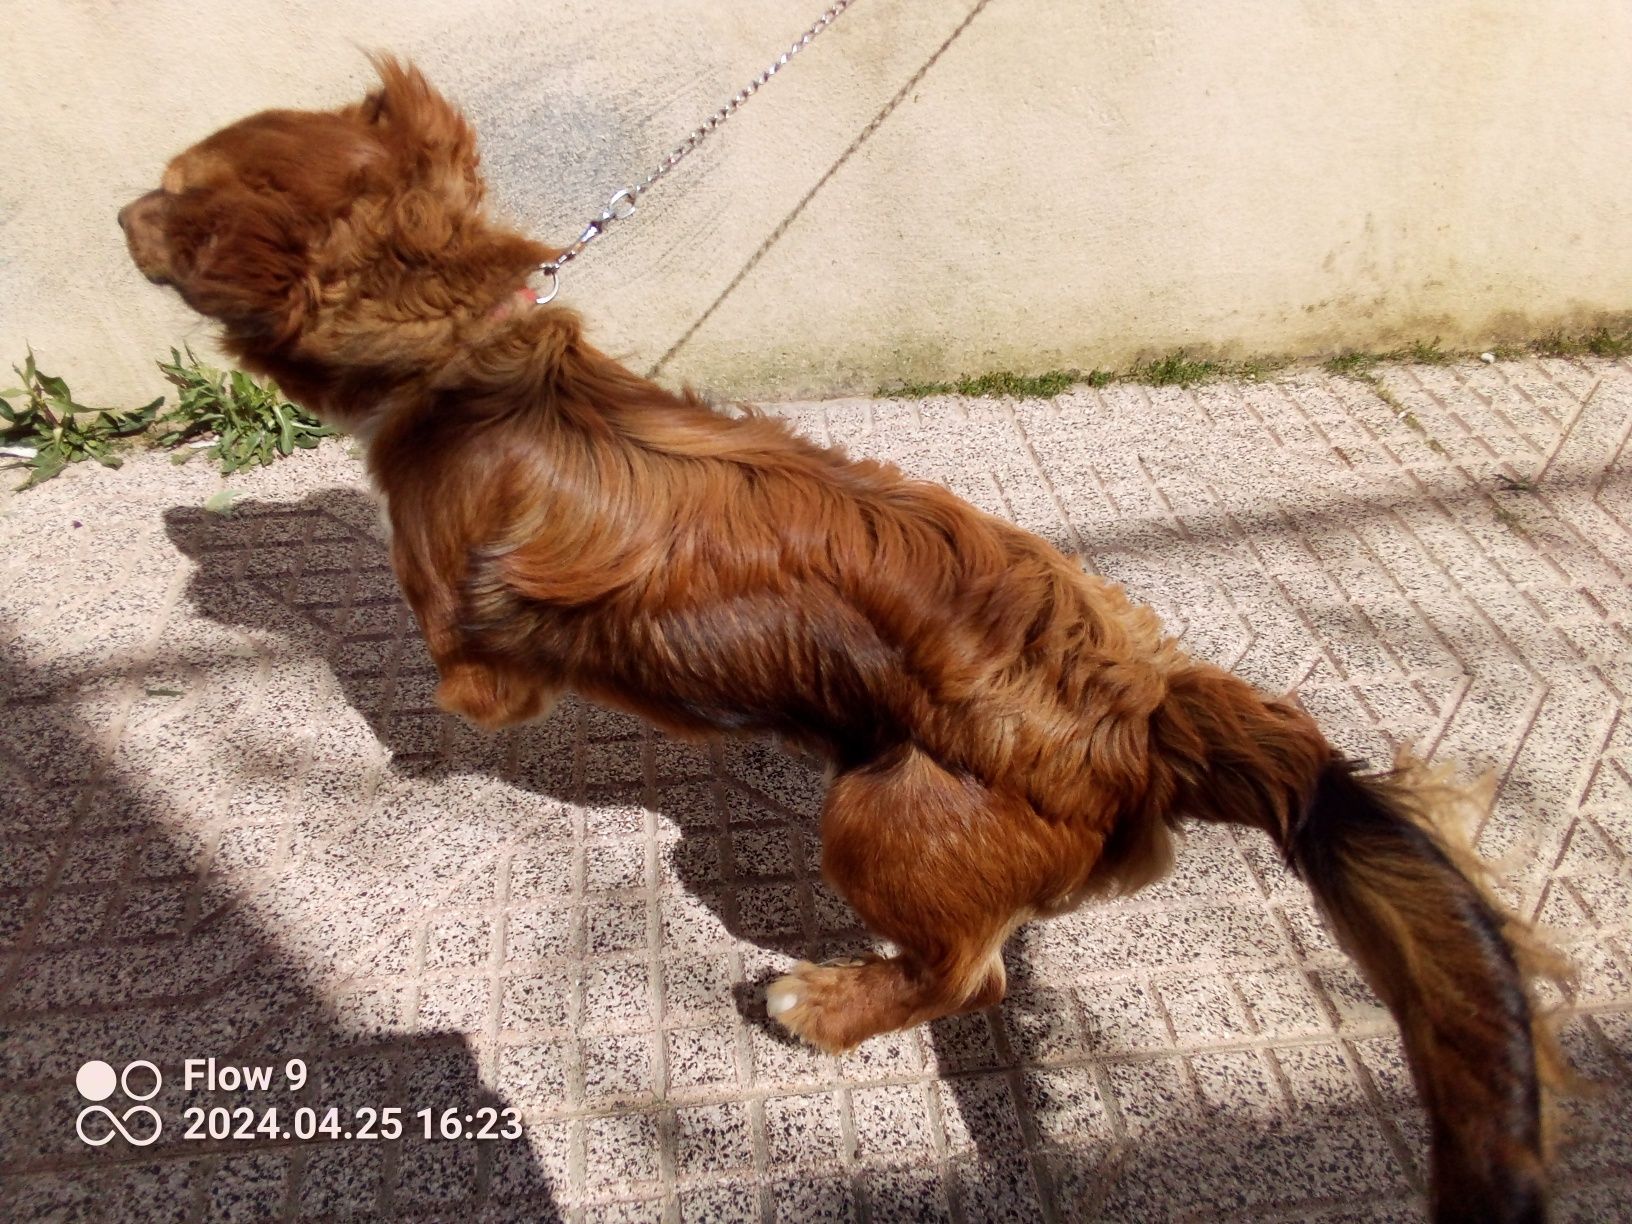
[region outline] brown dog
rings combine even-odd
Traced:
[[[825,1051],[1000,999],[1006,986],[1000,948],[1018,924],[1154,880],[1171,864],[1171,829],[1182,816],[1254,826],[1275,839],[1400,1023],[1416,1082],[1433,1121],[1434,1203],[1439,1219],[1538,1220],[1545,1214],[1537,1055],[1524,932],[1475,881],[1478,875],[1436,830],[1447,797],[1412,770],[1369,776],[1338,755],[1303,711],[1181,652],[1146,611],[1039,540],[895,469],[811,445],[771,419],[727,416],[636,376],[587,344],[576,316],[520,294],[527,276],[555,252],[487,220],[472,130],[414,69],[381,59],[382,89],[336,113],[266,112],[224,129],[170,162],[160,187],[120,212],[137,267],[225,326],[225,346],[317,414],[367,440],[369,472],[388,502],[394,566],[440,672],[439,704],[488,728],[538,717],[564,689],[635,712],[680,735],[774,731],[825,756],[835,773],[822,813],[825,877],[900,954],[849,966],[801,966],[770,988],[767,1007],[782,1025]]]

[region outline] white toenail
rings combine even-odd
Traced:
[[[798,992],[791,987],[778,983],[767,990],[767,1013],[774,1018],[792,1009],[799,1001]]]

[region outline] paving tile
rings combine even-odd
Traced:
[[[1159,1148],[1161,1159],[1124,1163],[1105,1200],[1104,1211],[1111,1218],[1171,1218],[1223,1202],[1244,1213],[1273,1207],[1293,1207],[1319,1195],[1327,1187],[1350,1199],[1406,1189],[1406,1183],[1381,1132],[1371,1119],[1339,1126],[1328,1124],[1277,1126],[1236,1118],[1228,1125],[1197,1131],[1171,1133]]]
[[[1330,1045],[1300,1045],[1275,1048],[1271,1055],[1284,1081],[1294,1108],[1309,1110],[1339,1106],[1358,1111],[1365,1109],[1365,1094],[1338,1047]]]
[[[1272,1064],[1256,1050],[1243,1050],[1193,1054],[1188,1060],[1204,1114],[1248,1113],[1261,1117],[1273,1117],[1283,1110],[1285,1101],[1276,1083]]]
[[[534,1215],[527,1218],[546,1218],[573,1196],[570,1167],[574,1145],[574,1124],[566,1121],[549,1122],[529,1120],[519,1138],[494,1140],[489,1190],[492,1199],[498,1201],[520,1201]]]
[[[1180,1127],[1199,1114],[1200,1106],[1183,1061],[1177,1057],[1108,1063],[1105,1072],[1119,1117],[1126,1131],[1136,1136],[1149,1132]]]
[[[805,1174],[796,1178],[783,1176],[771,1182],[772,1218],[778,1224],[851,1224],[860,1218],[854,1193],[846,1180],[838,1177],[822,1177]]]
[[[776,1167],[831,1165],[844,1159],[846,1154],[841,1125],[839,1100],[834,1093],[819,1093],[807,1095],[769,1097],[763,1103],[766,1151],[770,1163]]]
[[[806,1087],[830,1083],[834,1077],[834,1059],[779,1032],[756,1026],[749,1031],[750,1062],[754,1084],[767,1089],[789,1086]]]
[[[655,1115],[640,1113],[588,1119],[582,1123],[586,1156],[586,1186],[593,1192],[624,1192],[641,1184],[656,1181],[660,1174],[660,1141],[658,1119]]]
[[[759,1187],[751,1180],[746,1179],[733,1182],[723,1182],[683,1191],[680,1195],[680,1215],[685,1224],[758,1224],[762,1219]]]
[[[1229,978],[1223,975],[1186,975],[1180,976],[1161,976],[1152,983],[1161,1000],[1179,1044],[1186,1047],[1242,1040],[1251,1035],[1253,1030],[1244,1007],[1234,996]]]
[[[736,1032],[734,1027],[722,1024],[714,1027],[673,1029],[664,1034],[670,1093],[680,1094],[690,1091],[701,1093],[733,1090],[739,1086],[741,1078],[738,1068]]]
[[[966,1161],[957,1167],[957,1197],[965,1219],[972,1221],[993,1222],[1037,1218],[1041,1212],[1041,1193],[1034,1171],[1028,1162],[1012,1157]]]
[[[1266,969],[1243,971],[1230,975],[1236,996],[1242,1003],[1257,1031],[1278,1038],[1305,1036],[1328,1032],[1331,1022],[1304,974],[1293,966],[1277,966]]]
[[[992,1012],[984,1012],[944,1018],[925,1026],[924,1039],[931,1065],[943,1074],[952,1072],[997,1067],[1007,1060],[998,1047],[992,1024]]]
[[[430,1207],[449,1206],[469,1200],[476,1192],[479,1152],[476,1143],[417,1138],[403,1142],[399,1152],[392,1202],[399,1211]]]
[[[1087,1066],[1062,1069],[1029,1071],[1024,1075],[1024,1091],[1027,1107],[1041,1137],[1046,1143],[1064,1146],[1079,1146],[1087,1140],[1112,1139],[1114,1129],[1093,1070]],[[989,1135],[989,1141],[998,1142],[1003,1133],[1013,1133],[1004,1128]]]
[[[675,1111],[673,1125],[675,1140],[674,1150],[676,1175],[683,1180],[703,1176],[751,1171],[754,1161],[753,1125],[749,1107],[744,1102],[686,1108]]]
[[[205,1215],[207,1219],[225,1221],[261,1221],[281,1211],[292,1164],[287,1155],[256,1153],[225,1157],[216,1167],[205,1188]]]
[[[934,1167],[882,1167],[867,1170],[860,1175],[859,1180],[873,1220],[952,1221],[947,1182],[940,1170]]]
[[[1149,984],[1138,981],[1110,979],[1078,986],[1074,992],[1082,1014],[1087,1050],[1098,1055],[1108,1055],[1128,1050],[1163,1049],[1170,1047],[1172,1040]]]
[[[853,1090],[850,1095],[850,1105],[856,1139],[856,1159],[870,1163],[907,1163],[934,1159],[935,1151],[929,1095],[921,1085],[894,1085]]]
[[[584,1100],[601,1106],[614,1101],[648,1101],[655,1093],[654,1042],[652,1034],[625,1034],[582,1038],[579,1043],[579,1057],[582,1068]]]
[[[452,915],[431,923],[424,962],[427,969],[466,969],[484,965],[490,960],[495,933],[492,919],[485,915]]]
[[[920,1034],[909,1030],[884,1034],[862,1044],[839,1059],[838,1072],[843,1079],[857,1084],[890,1079],[915,1079],[921,1075],[924,1065]]]
[[[485,1028],[491,1000],[493,983],[485,977],[455,977],[425,981],[421,988],[417,1017],[421,1031],[476,1032]]]

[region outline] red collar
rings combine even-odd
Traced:
[[[526,308],[537,305],[537,295],[535,291],[524,285],[517,288],[510,294],[500,300],[489,312],[489,318],[495,321],[506,320]]]

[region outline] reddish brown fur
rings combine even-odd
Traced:
[[[876,1033],[993,1002],[1004,992],[1001,944],[1018,923],[1156,878],[1171,862],[1170,829],[1182,815],[1261,827],[1285,849],[1398,1016],[1436,1129],[1436,1209],[1443,1218],[1539,1219],[1542,1187],[1530,1002],[1498,909],[1446,852],[1423,792],[1399,780],[1354,777],[1304,713],[1180,652],[1145,610],[1036,538],[886,466],[817,447],[763,416],[729,416],[635,376],[586,343],[578,318],[562,308],[514,308],[512,294],[550,250],[493,224],[483,214],[472,132],[415,70],[381,59],[382,90],[336,113],[269,112],[229,127],[173,161],[162,187],[121,213],[137,265],[224,325],[228,349],[317,412],[367,439],[370,471],[390,510],[393,563],[441,673],[440,704],[488,728],[536,717],[564,689],[633,711],[678,734],[774,731],[827,756],[836,775],[822,812],[825,874],[900,955],[850,966],[804,966],[771,990],[781,1023],[822,1048],[841,1051]]]

